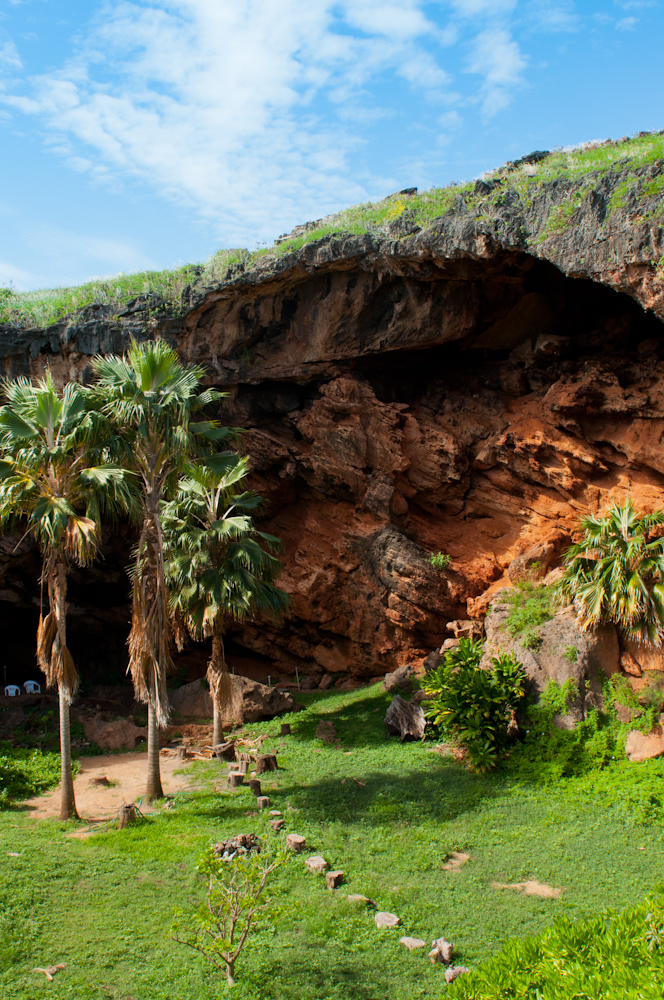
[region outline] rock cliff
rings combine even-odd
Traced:
[[[424,655],[445,638],[449,619],[482,615],[491,594],[533,550],[553,566],[578,517],[630,492],[638,505],[649,509],[664,503],[664,298],[663,159],[623,163],[618,155],[609,169],[553,176],[533,185],[530,158],[457,194],[446,213],[422,229],[407,208],[381,234],[330,234],[290,252],[263,255],[250,269],[236,268],[212,288],[188,288],[180,315],[164,315],[139,298],[120,314],[94,306],[45,330],[3,328],[0,344],[6,375],[51,369],[61,378],[89,378],[89,358],[98,351],[122,351],[131,335],[166,337],[186,360],[206,365],[210,383],[226,390],[223,418],[246,429],[242,445],[251,457],[254,487],[267,498],[266,528],[284,540],[283,586],[293,597],[292,609],[284,623],[252,622],[233,633],[237,649],[249,651],[283,673],[375,675]],[[127,618],[115,578],[107,617],[73,584],[82,634],[91,615],[121,649]],[[7,623],[28,604],[26,579],[3,549],[0,611]],[[115,539],[116,551],[95,569],[102,588],[104,572],[118,575],[124,543]],[[448,569],[435,570],[428,557],[439,550],[452,558]],[[33,573],[29,552],[22,563]]]

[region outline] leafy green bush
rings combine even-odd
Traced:
[[[0,745],[0,808],[15,800],[25,799],[57,785],[60,779],[60,754],[16,749],[5,743]]]
[[[556,920],[552,926],[535,937],[508,941],[500,952],[473,973],[459,977],[449,988],[447,996],[459,1000],[510,1000],[518,998],[536,998],[542,1000],[661,1000],[664,977],[664,894],[659,889],[639,904],[620,913],[609,910],[603,914],[575,922],[566,917]]]
[[[558,781],[562,778],[580,775],[603,768],[620,754],[619,743],[620,726],[614,712],[600,712],[594,709],[572,729],[563,728],[554,721],[557,717],[565,715],[578,692],[574,680],[569,680],[561,686],[552,681],[548,683],[538,703],[530,705],[528,711],[531,723],[523,742],[513,748],[508,763],[509,770],[518,778],[544,784]]]
[[[526,578],[518,581],[513,588],[503,594],[504,601],[511,606],[505,625],[505,629],[511,637],[517,639],[525,649],[537,649],[542,641],[540,631],[542,625],[554,617],[554,597],[551,589]]]
[[[482,657],[482,643],[462,638],[458,647],[446,653],[444,663],[429,675],[424,689],[433,696],[426,712],[433,724],[449,731],[467,748],[473,768],[480,772],[486,772],[496,765],[500,751],[506,742],[508,726],[525,693],[525,677],[522,665],[511,655],[494,656],[490,670],[482,670],[479,665]]]
[[[432,567],[438,570],[442,570],[448,568],[451,563],[451,556],[447,553],[439,552],[435,553],[431,553],[429,560]]]

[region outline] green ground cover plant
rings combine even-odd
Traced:
[[[514,587],[504,592],[501,599],[511,607],[505,625],[505,630],[526,649],[537,649],[541,643],[541,626],[553,618],[555,611],[555,598],[552,589],[528,578],[523,578],[515,583]]]
[[[251,269],[263,260],[295,252],[307,244],[335,234],[389,236],[389,224],[406,213],[413,225],[424,228],[454,209],[459,200],[479,218],[491,221],[495,208],[505,202],[514,191],[528,210],[543,187],[554,181],[570,181],[569,198],[553,206],[540,236],[545,240],[568,227],[583,197],[574,185],[587,174],[596,179],[610,173],[629,173],[664,160],[664,135],[652,133],[613,143],[589,143],[573,149],[557,149],[540,162],[499,168],[485,175],[486,182],[499,181],[499,187],[489,196],[475,192],[475,182],[454,184],[409,195],[393,194],[378,202],[355,205],[309,225],[306,231],[268,247],[223,249],[205,261],[165,270],[122,274],[73,287],[17,293],[10,288],[0,288],[0,323],[18,327],[45,327],[70,315],[74,323],[79,310],[95,304],[107,307],[107,315],[121,317],[128,305],[142,295],[148,316],[181,314],[189,305],[188,292],[193,286],[198,292]],[[651,199],[661,193],[664,176],[642,180],[628,176],[618,186],[608,214],[624,207],[632,187],[639,198]]]
[[[245,732],[271,734],[267,748],[277,752],[281,769],[263,778],[264,789],[286,820],[285,832],[274,835],[246,789],[228,790],[217,762],[195,764],[191,769],[198,787],[175,797],[172,809],[157,809],[144,824],[80,839],[69,837],[77,824],[31,820],[20,805],[0,813],[0,991],[5,1000],[33,1000],[47,994],[56,1000],[216,1000],[227,993],[216,971],[169,937],[175,908],[199,904],[204,898],[197,874],[197,860],[209,844],[241,832],[254,833],[276,847],[290,831],[306,836],[308,853],[318,853],[345,872],[346,885],[332,893],[296,856],[278,878],[279,906],[241,952],[241,976],[231,994],[239,1000],[353,1000],[435,998],[445,995],[444,968],[431,966],[423,953],[410,953],[397,942],[402,933],[430,940],[443,934],[455,943],[455,961],[473,968],[496,955],[509,938],[535,937],[562,915],[577,921],[611,907],[621,909],[637,905],[654,887],[664,864],[664,829],[656,819],[641,827],[615,803],[591,794],[573,779],[548,787],[512,780],[508,773],[475,774],[427,741],[403,744],[386,738],[382,719],[391,697],[378,685],[355,692],[299,694],[307,709],[289,717],[293,735],[280,738],[279,720],[247,726]],[[362,893],[402,919],[396,931],[377,931],[371,910],[354,909],[346,894]],[[493,882],[509,884],[532,878],[564,890],[558,899],[542,899],[492,887]],[[658,761],[635,766],[624,761],[625,775],[650,775],[662,785]],[[341,746],[328,745],[314,735],[322,719],[334,722]],[[468,851],[471,860],[455,873],[442,867],[451,851]],[[66,968],[49,983],[34,967],[66,962]]]
[[[430,554],[429,561],[433,568],[441,571],[448,568],[451,564],[452,558],[450,554],[438,551],[440,552]]]
[[[38,750],[16,749],[8,743],[0,743],[0,810],[10,802],[27,798],[56,786],[60,779],[60,754],[51,752],[42,752]]]

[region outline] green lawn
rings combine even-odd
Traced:
[[[564,788],[544,789],[512,786],[504,777],[478,777],[433,750],[433,742],[403,745],[385,736],[382,720],[389,697],[377,686],[351,693],[301,696],[309,707],[290,719],[294,734],[268,743],[278,754],[281,769],[262,783],[287,821],[283,834],[266,831],[266,815],[253,812],[249,789],[215,792],[214,785],[226,771],[213,762],[193,765],[203,790],[177,796],[175,808],[138,827],[79,840],[66,837],[75,825],[30,820],[20,807],[0,813],[0,995],[7,1000],[33,1000],[43,995],[80,1000],[206,1000],[227,995],[227,986],[196,954],[168,939],[173,908],[201,898],[194,870],[197,858],[208,841],[251,830],[275,842],[291,831],[306,835],[309,853],[319,853],[346,873],[346,886],[332,893],[322,878],[305,872],[302,857],[295,856],[281,875],[282,894],[275,912],[238,961],[237,1000],[380,1000],[445,995],[443,968],[430,966],[425,953],[409,953],[397,940],[403,934],[429,939],[443,935],[455,943],[457,962],[473,966],[494,953],[508,936],[536,934],[558,915],[582,916],[611,905],[619,908],[640,900],[662,877],[664,854],[663,828],[630,826],[621,813]],[[376,931],[371,912],[351,907],[348,893],[362,893],[401,917],[403,930]],[[565,889],[560,899],[540,899],[490,887],[492,881],[505,883],[534,879]],[[334,721],[342,746],[329,746],[313,736],[320,718]],[[472,860],[457,873],[440,868],[448,851],[468,850]],[[67,968],[50,983],[32,967],[66,962]],[[253,733],[279,731],[278,721],[246,727]]]

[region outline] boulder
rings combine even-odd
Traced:
[[[273,717],[284,712],[293,712],[299,708],[290,692],[273,687],[269,687],[249,678],[238,675],[231,675],[233,701],[222,719],[226,723],[234,722],[239,723],[253,722]],[[207,718],[211,718],[213,714],[212,700],[209,692],[204,686],[202,680],[196,680],[168,693],[172,709],[179,715]]]
[[[664,650],[647,646],[637,641],[621,637],[620,642],[621,653],[620,662],[625,672],[634,676],[641,676],[642,673],[650,671],[657,672],[664,672]]]
[[[502,652],[512,652],[523,665],[533,691],[537,695],[541,694],[550,679],[562,685],[570,678],[576,682],[579,694],[570,708],[568,717],[570,724],[575,724],[586,716],[589,709],[603,707],[602,688],[604,679],[619,671],[619,649],[617,631],[613,625],[604,625],[594,631],[583,631],[572,607],[557,612],[551,620],[543,624],[539,630],[541,642],[537,649],[526,649],[506,632],[506,623],[511,606],[501,599],[505,592],[501,591],[495,596],[491,611],[485,621],[487,640],[482,666],[488,669],[492,657]]]
[[[426,947],[426,942],[420,939],[415,938],[406,936],[399,939],[399,943],[403,945],[410,951],[420,949]]]
[[[328,690],[332,685],[334,680],[331,674],[325,673],[321,679],[318,685],[319,690]]]
[[[476,640],[482,638],[484,633],[484,626],[482,622],[471,619],[454,620],[447,623],[447,629],[452,632],[456,639],[467,638]]]
[[[625,753],[630,761],[639,762],[661,756],[664,752],[664,731],[661,725],[655,727],[651,733],[645,734],[637,730],[632,730],[628,735],[625,746]]]
[[[470,973],[470,968],[463,966],[451,966],[445,970],[445,979],[448,984],[452,982],[460,975]]]
[[[91,742],[97,743],[102,750],[107,751],[126,749],[133,750],[139,741],[147,739],[147,728],[137,726],[127,719],[119,719],[106,722],[100,713],[83,720],[85,738]]]
[[[423,710],[418,703],[404,701],[400,696],[396,695],[389,706],[384,719],[389,735],[400,735],[402,741],[408,738],[415,739],[423,739],[426,724]]]
[[[432,949],[429,953],[429,957],[432,964],[438,963],[449,964],[454,950],[454,945],[443,937],[432,940]]]
[[[400,918],[397,916],[391,913],[383,911],[378,911],[375,915],[376,928],[392,928],[397,927],[400,923]]]
[[[640,663],[636,661],[636,660],[630,652],[625,650],[620,653],[620,667],[623,672],[631,676],[641,677],[643,672]]]

